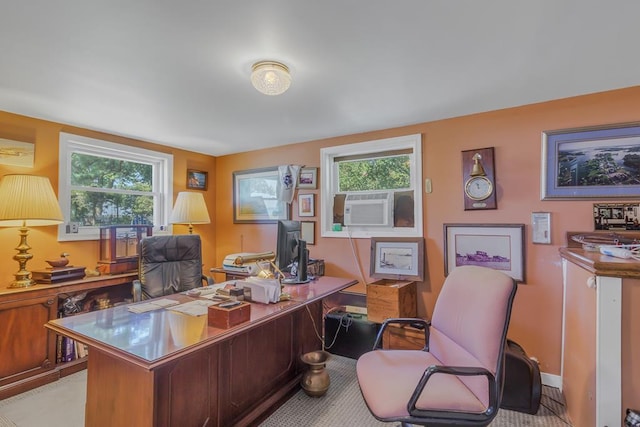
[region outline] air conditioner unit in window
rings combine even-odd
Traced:
[[[344,216],[345,225],[350,226],[372,226],[391,227],[393,224],[393,217],[392,213],[393,205],[393,192],[384,191],[386,192],[372,192],[348,194],[345,199]]]

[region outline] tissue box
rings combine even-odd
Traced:
[[[241,304],[230,308],[222,308],[216,305],[210,306],[208,309],[208,325],[217,328],[226,329],[250,320],[251,304],[243,302]]]

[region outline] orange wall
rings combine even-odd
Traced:
[[[217,260],[219,265],[225,254],[234,252],[275,250],[276,225],[272,224],[232,224],[232,171],[291,163],[320,167],[319,149],[324,147],[417,133],[423,134],[423,177],[432,179],[433,193],[424,195],[423,204],[427,261],[425,282],[419,285],[419,313],[429,315],[444,279],[443,223],[526,223],[526,284],[520,285],[514,307],[509,335],[540,360],[542,372],[560,375],[562,296],[562,275],[558,248],[565,245],[565,231],[593,231],[591,208],[594,201],[540,201],[541,131],[639,120],[640,86],[625,89],[501,110],[398,128],[295,144],[283,147],[219,157],[216,170]],[[498,209],[489,211],[463,211],[461,151],[495,146]],[[359,278],[359,273],[351,247],[345,239],[321,238],[319,234],[319,218],[304,218],[317,221],[316,246],[310,246],[311,257],[325,259],[328,274]],[[551,212],[552,245],[535,245],[530,243],[530,214],[537,211]],[[355,251],[365,273],[369,271],[369,239],[355,239]],[[298,219],[295,200],[292,206],[292,219]],[[320,211],[318,198],[316,212]]]
[[[87,130],[0,111],[0,138],[30,142],[35,143],[35,159],[33,168],[29,168],[0,165],[0,176],[11,173],[42,175],[49,177],[56,194],[58,185],[58,161],[59,133],[64,132],[126,144],[173,154],[174,158],[174,179],[173,202],[178,192],[186,190],[186,169],[191,168],[209,171],[209,179],[215,179],[215,158],[205,155]],[[57,226],[31,227],[28,240],[33,258],[26,264],[29,270],[43,269],[48,265],[43,260],[57,258],[61,252],[69,252],[72,265],[94,269],[99,259],[99,241],[69,242],[57,242]],[[18,230],[14,228],[0,228],[0,239],[3,243],[0,247],[0,288],[4,288],[14,279],[13,275],[18,269],[18,263],[12,259],[19,241]],[[206,270],[214,266],[215,252],[215,186],[210,184],[208,190],[204,194],[213,224],[195,226],[195,230],[203,237],[203,259]],[[176,225],[173,232],[178,234],[187,233],[186,226]]]
[[[174,197],[186,188],[186,168],[209,170],[211,182],[205,196],[213,223],[209,225],[196,225],[196,231],[202,236],[205,270],[220,265],[225,254],[236,252],[275,250],[276,225],[272,224],[232,224],[232,171],[292,163],[319,167],[319,150],[323,147],[417,133],[423,134],[423,177],[433,179],[433,193],[424,195],[423,203],[426,250],[425,282],[419,284],[419,310],[422,315],[429,315],[444,279],[443,223],[527,223],[526,264],[526,283],[518,288],[509,335],[540,360],[542,372],[560,374],[562,287],[561,266],[558,248],[564,245],[564,235],[567,230],[587,231],[593,229],[591,210],[593,201],[540,201],[541,131],[639,120],[640,86],[625,89],[397,128],[321,140],[215,158],[204,155],[7,113],[0,112],[0,137],[36,142],[35,165],[33,169],[0,166],[0,175],[11,173],[46,174],[57,189],[58,173],[58,133],[62,131],[169,152],[174,155]],[[461,150],[495,146],[498,209],[490,211],[463,211]],[[359,278],[356,257],[366,275],[369,270],[369,239],[354,240],[355,257],[348,242],[343,239],[320,238],[319,217],[304,218],[316,221],[316,245],[310,247],[312,257],[326,260],[326,274]],[[99,257],[98,242],[57,242],[55,227],[40,227],[31,229],[29,240],[34,257],[28,264],[30,269],[43,268],[45,259],[57,257],[61,251],[70,252],[73,264],[94,267]],[[0,238],[5,244],[0,247],[0,287],[12,280],[18,264],[11,260],[18,237],[16,228],[0,228]],[[536,211],[552,212],[552,245],[534,245],[530,243],[530,214]],[[185,226],[176,226],[176,233],[186,233]],[[297,219],[297,207],[294,201],[292,218]],[[320,212],[320,200],[316,197],[316,212]]]

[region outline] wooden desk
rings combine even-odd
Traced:
[[[121,425],[150,426],[233,426],[255,423],[278,406],[298,387],[304,367],[299,358],[301,354],[321,348],[321,342],[316,336],[313,324],[321,328],[323,298],[355,283],[351,280],[324,276],[308,284],[284,287],[292,296],[292,300],[269,305],[252,303],[250,321],[226,330],[206,326],[200,337],[187,344],[172,336],[167,310],[160,310],[139,314],[131,313],[123,306],[50,321],[46,326],[55,332],[86,343],[89,347],[87,394],[85,424],[90,427]],[[193,299],[185,295],[178,294],[167,297],[184,303]]]

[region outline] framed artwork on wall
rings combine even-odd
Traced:
[[[0,138],[0,164],[4,165],[24,167],[33,168],[34,164],[34,160],[35,144],[31,143]]]
[[[465,265],[473,265],[484,266],[499,270],[509,275],[519,282],[525,282],[524,233],[525,228],[524,224],[444,224],[445,275],[449,274],[455,267]]]
[[[301,239],[307,242],[308,245],[315,245],[315,221],[301,221]]]
[[[190,189],[203,190],[203,191],[207,190],[208,186],[208,172],[199,170],[191,169],[187,169],[187,188]]]
[[[277,167],[271,167],[233,172],[233,207],[234,223],[274,223],[282,219],[289,219],[289,211],[288,204],[284,201],[278,200],[277,195],[277,191],[279,176]]]
[[[311,217],[315,216],[314,194],[298,194],[298,215],[301,217]]]
[[[370,276],[374,278],[383,279],[408,280],[423,281],[424,257],[424,238],[384,238],[371,238]]]
[[[542,167],[541,198],[545,200],[556,199],[604,199],[636,197],[640,194],[640,122],[569,129],[543,132],[542,141]]]
[[[305,167],[300,170],[298,181],[298,188],[307,189],[317,189],[317,174],[318,168],[307,168]]]

